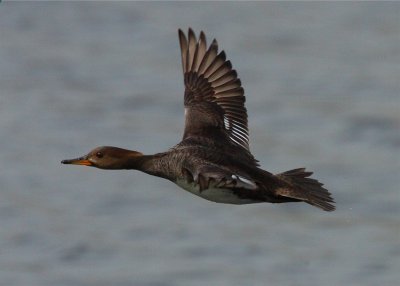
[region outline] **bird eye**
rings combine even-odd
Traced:
[[[104,156],[102,152],[97,152],[96,155],[97,158],[102,158]]]

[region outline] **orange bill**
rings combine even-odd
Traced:
[[[62,160],[61,163],[64,164],[83,165],[86,166],[92,166],[93,164],[88,160],[83,157],[79,157],[81,158],[72,159]]]

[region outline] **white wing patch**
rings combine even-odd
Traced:
[[[257,188],[257,185],[252,181],[241,176],[235,175],[231,175],[232,179],[236,180],[236,186],[240,188],[250,189],[253,190]]]
[[[240,122],[238,122],[229,118],[225,115],[224,116],[224,125],[225,129],[229,131],[230,136],[229,136],[231,140],[240,146],[247,148],[249,148],[242,144],[248,141],[248,132],[245,128],[240,126]]]

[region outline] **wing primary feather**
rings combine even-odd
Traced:
[[[218,51],[218,45],[216,40],[214,39],[206,53],[200,65],[198,72],[200,74],[204,74],[205,69],[210,65],[217,55]]]
[[[198,42],[196,45],[194,54],[193,59],[193,63],[192,63],[190,71],[192,72],[196,72],[197,65],[198,61],[199,45]]]
[[[186,60],[188,45],[187,40],[185,35],[181,29],[178,30],[180,46],[181,50],[182,67],[184,74],[186,71]]]
[[[210,75],[220,67],[223,65],[226,59],[226,55],[224,51],[220,52],[213,61],[207,68],[204,72],[204,76],[205,78],[209,78]]]
[[[241,86],[241,83],[239,79],[235,79],[237,80],[233,80],[217,87],[214,87],[214,90],[216,94],[218,94],[225,91],[232,90]]]
[[[210,82],[212,82],[216,79],[217,79],[226,74],[230,72],[232,68],[232,65],[230,61],[226,61],[226,62],[213,72],[208,78]]]
[[[224,88],[230,85],[235,85],[236,88],[236,86],[239,87],[241,86],[241,82],[240,79],[236,78],[237,79],[234,79],[223,84],[218,86],[213,87],[216,88]]]
[[[223,84],[227,82],[237,78],[237,74],[236,70],[231,70],[231,71],[226,74],[225,74],[220,77],[216,79],[211,83],[212,87],[218,86]]]
[[[242,87],[238,87],[227,91],[225,91],[218,93],[217,97],[230,97],[239,96],[243,95],[244,91]]]
[[[194,61],[194,55],[196,43],[197,42],[196,37],[192,29],[190,28],[189,27],[188,34],[188,44],[187,53],[186,68],[186,72],[187,72],[191,71],[192,65]]]
[[[198,71],[199,69],[200,64],[202,59],[203,59],[205,54],[207,50],[207,44],[206,37],[203,31],[200,32],[200,33],[198,45],[198,52],[197,57],[198,57],[196,66],[195,71]]]

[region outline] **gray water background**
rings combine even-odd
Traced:
[[[0,9],[0,285],[9,286],[89,286],[116,285],[159,286],[182,285],[398,285],[400,264],[400,3],[200,3],[22,3],[2,2]],[[252,151],[267,171],[278,172],[304,166],[315,172],[315,177],[324,182],[337,201],[337,210],[329,214],[305,204],[231,206],[212,203],[180,190],[170,182],[133,171],[105,171],[89,168],[61,165],[59,160],[79,156],[99,145],[113,145],[151,153],[166,150],[181,139],[183,124],[183,89],[177,30],[190,26],[197,32],[203,29],[210,40],[215,36],[237,70],[246,92]]]

